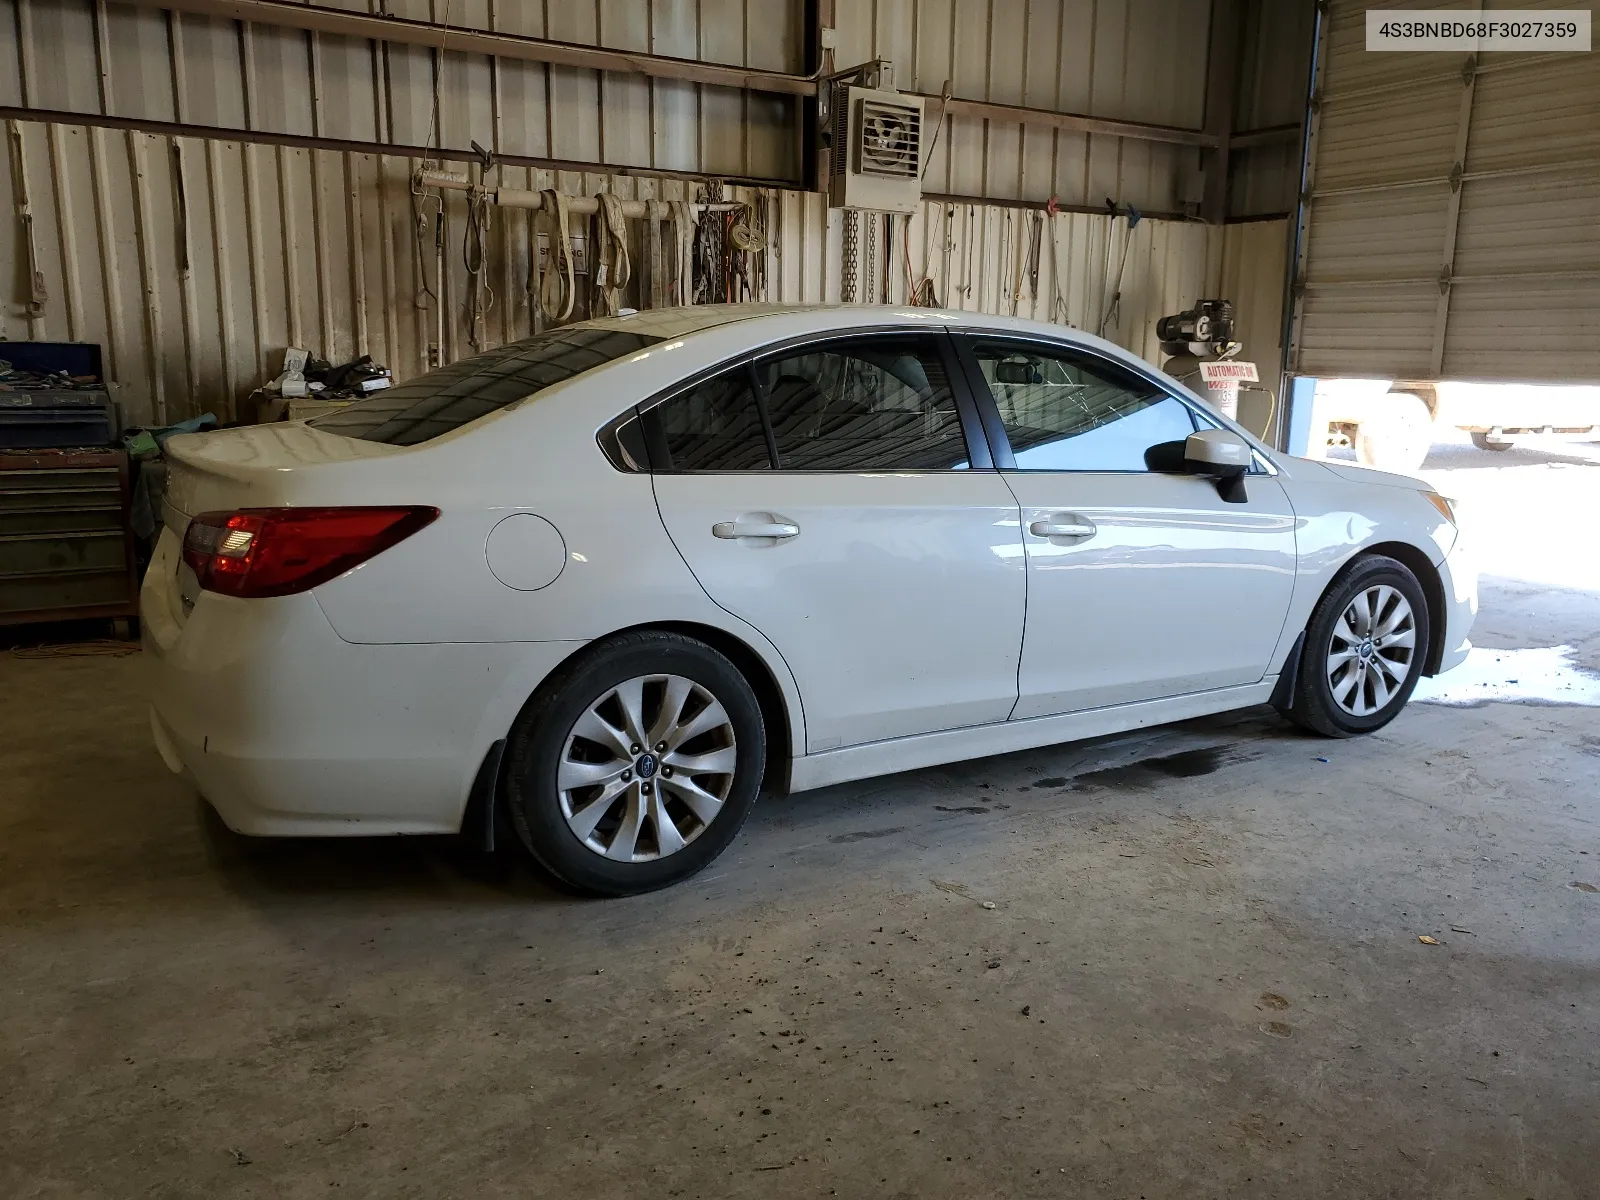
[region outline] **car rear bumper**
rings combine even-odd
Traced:
[[[165,532],[143,586],[141,608],[153,736],[167,766],[190,778],[231,829],[259,836],[349,836],[439,833],[458,831],[473,778],[493,740],[503,737],[533,688],[577,645],[552,642],[371,645],[348,642],[338,637],[312,594],[246,601],[204,592],[186,615],[174,581],[176,541]]]

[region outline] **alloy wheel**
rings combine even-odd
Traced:
[[[712,825],[730,794],[738,759],[733,723],[720,701],[703,685],[677,674],[636,676],[608,690],[583,712],[566,737],[556,774],[561,812],[570,830],[587,849],[610,860],[633,863],[660,860],[681,850]]]
[[[1335,703],[1347,714],[1367,718],[1383,709],[1403,687],[1415,663],[1417,633],[1415,616],[1410,603],[1398,589],[1386,584],[1378,584],[1357,592],[1334,627],[1326,662],[1327,677]]]

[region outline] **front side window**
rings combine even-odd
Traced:
[[[755,371],[763,392],[781,469],[792,471],[936,471],[968,469],[971,464],[957,405],[937,342],[931,338],[876,337],[834,342],[788,352],[756,364]]]
[[[769,470],[772,464],[755,396],[750,386],[748,369],[741,365],[699,383],[657,406],[653,411],[673,471],[728,471]]]
[[[1045,346],[978,342],[972,348],[997,406],[1019,471],[1142,472],[1148,470],[1146,451],[1158,444],[1186,439],[1197,428],[1188,407],[1147,379],[1090,356]]]

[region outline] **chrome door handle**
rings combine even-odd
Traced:
[[[800,533],[800,526],[769,513],[755,513],[742,516],[736,520],[720,522],[713,525],[712,532],[716,538],[728,540],[747,538],[762,538],[779,540],[795,537]]]
[[[1044,538],[1065,538],[1084,539],[1094,536],[1098,529],[1094,523],[1083,518],[1052,518],[1033,521],[1029,527],[1030,532],[1036,536]]]

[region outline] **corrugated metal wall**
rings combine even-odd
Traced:
[[[422,370],[433,333],[431,233],[419,251],[410,179],[418,159],[15,121],[8,129],[14,152],[0,161],[4,194],[26,198],[32,221],[0,221],[0,261],[10,263],[0,337],[99,342],[128,424],[176,420],[210,409],[227,418],[250,390],[277,373],[285,346],[301,345],[335,361],[368,352],[406,377]],[[955,309],[1019,314],[1096,330],[1156,361],[1155,319],[1214,291],[1223,269],[1223,228],[1145,219],[1128,238],[1126,221],[1079,213],[1055,215],[999,205],[932,203],[879,238],[875,298],[901,304],[908,294],[907,245],[912,276],[930,278],[939,301]],[[767,256],[767,298],[782,301],[838,301],[841,221],[818,194],[735,188],[734,196],[766,205],[773,245]],[[486,345],[525,335],[534,327],[529,291],[532,214],[509,209],[492,212],[488,240]],[[589,195],[605,189],[630,199],[691,199],[692,183],[502,168],[505,186]],[[460,193],[446,193],[449,239],[445,293],[447,359],[469,352],[462,242],[466,204]],[[43,301],[32,310],[30,261],[38,271]],[[641,260],[641,226],[634,222],[634,261]],[[868,296],[865,253],[858,296]],[[1120,265],[1122,299],[1113,305]]]
[[[1235,302],[1239,339],[1244,347],[1242,358],[1258,363],[1263,381],[1276,388],[1282,356],[1283,324],[1289,223],[1286,218],[1234,223],[1224,227],[1218,294]]]
[[[0,106],[85,113],[90,120],[20,119],[9,123],[0,185],[14,201],[0,229],[0,337],[98,341],[129,424],[176,420],[209,409],[229,418],[252,389],[277,374],[285,346],[298,345],[336,361],[368,352],[404,377],[422,371],[434,330],[431,233],[419,246],[411,180],[418,155],[383,150],[430,141],[435,52],[89,0],[0,0]],[[956,309],[1017,313],[1096,330],[1156,361],[1155,318],[1233,288],[1247,322],[1275,296],[1254,272],[1280,269],[1247,232],[1146,218],[1128,238],[1126,220],[997,204],[932,203],[879,239],[875,285],[856,296],[901,303],[924,274],[941,302]],[[900,85],[938,91],[948,77],[956,93],[1155,122],[1198,124],[1204,91],[1203,12],[1178,0],[926,0],[840,0],[840,64],[885,54],[901,65]],[[449,149],[479,140],[514,155],[605,161],[592,172],[505,164],[488,183],[643,199],[693,198],[694,181],[625,173],[638,166],[731,175],[797,172],[797,108],[783,98],[447,52],[440,72],[438,138]],[[800,0],[545,0],[536,3],[352,0],[347,7],[469,26],[792,71],[801,69]],[[978,121],[945,129],[927,188],[1098,204],[1108,196],[1152,210],[1168,203],[1196,150]],[[837,301],[842,221],[819,194],[740,187],[734,194],[764,206],[774,242],[766,257],[766,297],[783,301]],[[493,210],[487,242],[485,345],[528,333],[534,324],[528,291],[535,222],[527,211]],[[462,193],[447,192],[446,358],[470,352]],[[641,260],[642,223],[633,222],[635,263]],[[328,139],[316,145],[273,143],[285,137]],[[993,12],[992,37],[970,36]]]
[[[1365,53],[1364,4],[1343,0],[1331,7],[1301,275],[1305,283],[1290,366],[1307,374],[1564,382],[1600,380],[1600,123],[1600,57],[1592,53],[1486,54],[1473,65],[1465,54]]]
[[[1238,91],[1235,100],[1234,131],[1242,133],[1300,124],[1305,116],[1316,9],[1314,0],[1251,0],[1244,10]],[[1294,136],[1234,153],[1230,160],[1228,211],[1230,219],[1292,213],[1297,206],[1302,148],[1302,138]]]
[[[475,140],[499,154],[623,167],[798,180],[798,105],[793,98],[446,50],[438,74],[438,124],[434,124],[435,50],[91,0],[0,0],[0,105],[417,148],[439,146],[465,152]],[[318,7],[380,13],[471,28],[783,71],[802,72],[802,0],[355,0]]]
[[[433,271],[432,233],[420,255],[410,179],[419,159],[187,138],[89,127],[12,122],[13,153],[3,161],[5,194],[28,197],[33,253],[24,222],[0,221],[0,261],[16,265],[10,273],[0,337],[100,342],[128,423],[174,420],[212,408],[224,416],[255,386],[277,374],[285,346],[303,346],[335,362],[367,352],[405,377],[423,369],[426,346],[433,338],[432,301],[423,290]],[[532,330],[528,288],[532,213],[493,210],[488,237],[488,344],[526,335]],[[773,255],[773,297],[821,301],[825,297],[822,196],[767,193],[781,252]],[[692,199],[692,183],[507,168],[499,173],[505,186],[591,195],[605,189],[629,199]],[[464,309],[467,281],[462,252],[466,200],[447,192],[446,359],[471,352]],[[36,258],[45,301],[29,313],[29,257]],[[735,189],[735,198],[759,198],[757,190]]]
[[[1203,125],[1209,0],[849,0],[839,0],[839,67],[882,57],[894,62],[898,87],[938,95],[947,79],[955,97],[1198,129]],[[1176,212],[1199,197],[1199,149],[968,117],[951,117],[931,159],[926,187],[936,193],[1044,202],[1054,193],[1065,203],[1099,208],[1108,198],[1149,211]]]
[[[909,242],[912,276],[931,278],[938,302],[952,309],[1016,315],[1097,332],[1153,362],[1161,361],[1154,325],[1158,317],[1190,306],[1216,284],[1223,229],[1195,223],[1143,220],[1133,228],[1130,238],[1127,222],[1094,214],[1058,213],[1053,218],[1038,210],[965,203],[925,203],[894,250],[891,299],[899,303],[907,294],[905,246]]]

